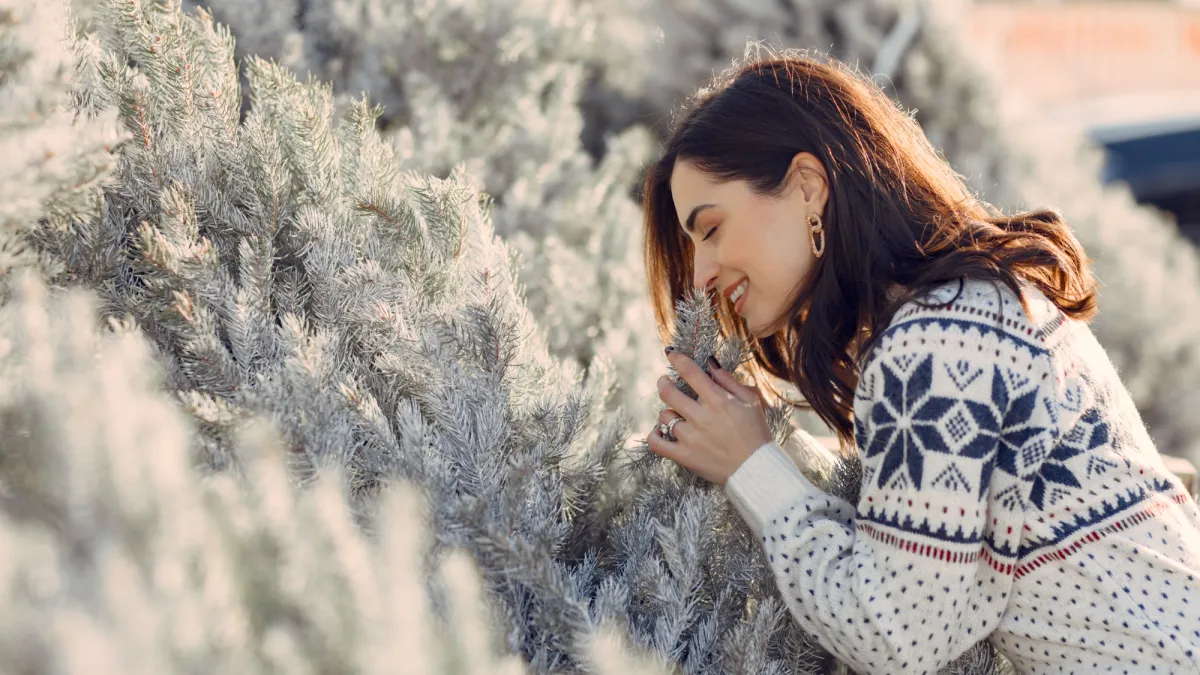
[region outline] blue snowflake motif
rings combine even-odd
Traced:
[[[906,377],[886,363],[882,364],[884,397],[871,408],[871,425],[874,432],[865,451],[867,458],[884,455],[878,473],[878,485],[883,488],[900,468],[905,467],[915,489],[920,489],[923,476],[925,451],[949,452],[937,425],[957,400],[952,398],[930,395],[933,371],[933,355],[928,355]]]
[[[958,399],[931,395],[933,360],[930,354],[906,375],[888,364],[882,364],[883,396],[871,409],[870,418],[872,433],[864,452],[867,458],[884,455],[877,473],[879,487],[884,487],[903,466],[915,489],[920,489],[923,476],[925,452],[951,453],[938,427],[941,420],[953,407]],[[1069,485],[1074,476],[1058,463],[1072,455],[1070,448],[1056,448],[1044,462],[1040,456],[1045,428],[1032,423],[1039,397],[1037,388],[1015,397],[1001,369],[997,365],[993,371],[990,401],[961,400],[971,415],[976,432],[969,442],[957,452],[957,456],[981,460],[977,497],[981,499],[988,491],[993,473],[997,468],[1015,478],[1021,477],[1021,466],[1040,464],[1044,471],[1037,475],[1043,480]],[[863,432],[865,428],[857,426],[856,431]]]
[[[1086,448],[1080,447],[1064,442],[1059,442],[1047,458],[1034,478],[1029,499],[1040,509],[1045,509],[1045,501],[1048,491],[1063,488],[1057,486],[1080,488],[1081,484],[1075,475],[1065,465],[1066,461],[1085,452],[1089,453],[1110,442],[1109,425],[1103,421],[1098,410],[1092,407],[1079,420],[1090,426],[1091,433],[1088,439]]]
[[[1036,462],[1036,444],[1043,440],[1039,438],[1046,429],[1031,423],[1038,401],[1038,391],[1034,389],[1014,398],[1007,380],[997,365],[993,372],[990,403],[965,402],[978,426],[978,435],[960,452],[960,456],[984,460],[980,473],[979,498],[986,494],[994,469],[998,468],[1013,477],[1020,477],[1021,472],[1018,464],[1023,452],[1029,463]]]

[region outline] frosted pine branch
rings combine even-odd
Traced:
[[[159,387],[159,375],[145,343],[135,330],[99,331],[90,297],[76,291],[52,300],[40,282],[26,277],[15,300],[0,307],[0,438],[0,537],[6,556],[0,571],[0,601],[9,610],[0,625],[0,671],[29,673],[115,673],[149,669],[163,674],[228,669],[242,673],[294,672],[385,673],[402,660],[406,673],[527,673],[518,659],[500,653],[495,614],[474,563],[461,551],[436,549],[424,523],[425,506],[413,486],[397,485],[387,492],[374,537],[367,537],[353,525],[340,470],[322,471],[310,489],[296,490],[284,465],[285,448],[267,424],[245,425],[235,445],[247,474],[240,481],[228,474],[203,478],[189,470],[190,424]],[[653,673],[653,663],[628,651],[617,637],[604,634],[590,647],[596,673]]]
[[[8,0],[0,3],[0,156],[5,157],[0,169],[0,299],[6,294],[7,277],[23,267],[40,266],[52,273],[51,261],[39,257],[29,238],[39,219],[47,219],[49,228],[66,229],[81,215],[94,210],[99,187],[115,164],[110,150],[121,140],[111,114],[93,120],[74,106],[75,97],[84,93],[76,68],[82,73],[91,65],[89,50],[74,35],[67,0],[26,1]]]
[[[650,137],[640,129],[627,129],[597,142],[605,155],[597,164],[580,141],[584,122],[578,105],[598,55],[618,49],[633,55],[650,30],[632,17],[613,13],[610,4],[587,0],[458,0],[428,4],[407,1],[376,4],[340,1],[221,0],[207,3],[186,2],[185,6],[204,5],[237,36],[237,56],[249,65],[242,73],[249,83],[254,56],[275,61],[297,73],[311,72],[330,85],[338,109],[356,106],[349,97],[368,90],[379,105],[367,116],[360,111],[354,123],[361,128],[378,123],[395,149],[394,159],[403,169],[444,177],[460,164],[467,165],[473,186],[489,194],[494,227],[513,247],[527,304],[539,320],[551,352],[587,368],[597,356],[609,361],[626,384],[604,408],[622,405],[637,421],[648,421],[652,411],[645,394],[653,389],[651,374],[660,363],[654,336],[640,328],[651,321],[640,257],[637,207],[629,194],[652,149]],[[367,193],[360,198],[365,208],[384,215],[389,211]],[[623,79],[613,67],[607,79],[618,85]]]

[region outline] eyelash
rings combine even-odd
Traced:
[[[716,226],[711,229],[705,236],[702,240],[702,241],[706,241],[708,239],[715,233],[719,226]]]

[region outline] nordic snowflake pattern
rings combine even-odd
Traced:
[[[1056,449],[1045,463],[1047,445],[1046,428],[1031,422],[1033,410],[1038,403],[1038,391],[1033,389],[1014,396],[1010,378],[997,367],[993,369],[990,400],[981,401],[931,394],[934,356],[927,353],[914,368],[903,357],[882,365],[883,397],[872,405],[870,416],[873,433],[864,453],[867,459],[883,456],[875,478],[879,486],[884,488],[898,471],[904,470],[914,489],[921,489],[924,476],[925,454],[935,452],[984,461],[976,493],[981,500],[986,493],[992,471],[997,467],[1014,477],[1032,479],[1039,504],[1047,482],[1079,487],[1079,482],[1058,461],[1079,453]],[[955,482],[968,483],[961,471],[952,465],[947,469]],[[1041,465],[1045,474],[1023,474],[1021,469]],[[969,385],[977,379],[977,374],[966,381]],[[964,362],[959,361],[958,372],[962,373]]]

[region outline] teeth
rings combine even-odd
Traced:
[[[731,303],[736,304],[741,297],[744,293],[749,280],[745,280],[731,293],[730,298]]]

